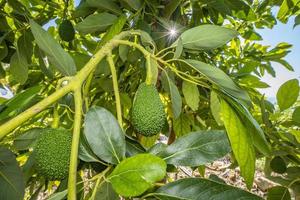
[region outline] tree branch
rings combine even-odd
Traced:
[[[73,131],[72,142],[70,160],[69,172],[68,185],[68,199],[76,199],[76,195],[77,167],[78,153],[78,149],[80,137],[81,122],[82,116],[82,100],[81,85],[77,85],[75,92],[74,90],[75,109],[74,126]]]
[[[120,126],[122,129],[122,115],[121,104],[119,91],[118,82],[116,71],[116,70],[112,56],[111,51],[107,56],[107,60],[109,64],[112,76],[113,85],[115,98],[116,103],[117,117]]]

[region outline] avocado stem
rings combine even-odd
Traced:
[[[118,84],[118,80],[117,76],[116,69],[111,52],[109,52],[107,56],[107,61],[110,67],[111,72],[112,76],[113,85],[115,98],[116,104],[117,118],[120,126],[122,129],[122,115],[121,104],[119,90]]]
[[[147,71],[146,76],[146,81],[145,81],[147,85],[153,84],[152,83],[152,75],[153,77],[151,66],[152,68],[151,63],[151,58],[150,54],[146,56],[146,73]]]

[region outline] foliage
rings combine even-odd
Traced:
[[[0,5],[0,67],[1,89],[6,88],[15,94],[11,99],[0,97],[0,199],[34,199],[46,189],[49,199],[90,199],[117,199],[121,196],[154,199],[244,199],[262,199],[247,191],[205,178],[191,178],[172,180],[170,173],[180,170],[180,166],[204,169],[205,165],[225,156],[231,157],[233,167],[239,167],[248,189],[252,188],[256,159],[265,160],[264,171],[266,177],[281,185],[270,189],[267,198],[289,199],[300,194],[300,159],[299,80],[291,80],[282,85],[277,94],[278,107],[260,93],[258,89],[270,87],[260,80],[266,73],[276,77],[276,72],[272,66],[274,62],[293,72],[293,67],[284,59],[292,46],[284,41],[272,48],[258,43],[263,39],[255,30],[262,28],[273,28],[278,20],[285,23],[291,16],[295,16],[295,28],[299,23],[299,0],[254,1],[250,0],[220,0],[216,1],[160,0],[81,0],[77,7],[73,1],[65,0],[40,1],[36,0],[1,0]],[[46,181],[40,174],[34,159],[35,146],[44,131],[51,127],[73,131],[68,168],[68,178],[61,181]],[[50,147],[55,143],[58,148],[63,140],[49,141],[42,148],[49,149],[50,157],[56,159],[63,152],[56,152]],[[138,99],[142,85],[150,88],[154,94]],[[135,120],[144,120],[142,127],[148,130],[138,131]],[[158,121],[148,118],[157,108],[159,113]],[[278,5],[277,17],[272,13]],[[158,127],[146,127],[148,122]],[[168,139],[162,142],[161,135]],[[69,148],[64,146],[62,151]]]
[[[12,152],[11,152],[6,148],[1,146],[0,151],[0,170],[1,174],[0,179],[1,188],[0,191],[0,195],[1,199],[20,199],[24,196],[24,192],[25,188],[22,172]]]

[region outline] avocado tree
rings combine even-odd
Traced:
[[[300,197],[300,125],[299,82],[295,78],[282,85],[277,94],[278,105],[274,105],[257,90],[269,86],[260,79],[266,73],[276,76],[272,63],[277,62],[290,71],[294,69],[284,58],[290,51],[291,45],[283,42],[272,48],[258,43],[263,38],[255,31],[260,28],[272,28],[278,20],[285,22],[295,14],[295,27],[299,24],[299,0],[260,1],[244,0],[191,1],[185,0],[83,0],[79,1],[59,0],[1,0],[0,5],[0,61],[1,91],[14,93],[12,98],[0,97],[0,199],[134,199],[263,199],[246,190],[228,185],[218,180],[205,177],[193,177],[174,180],[170,175],[182,166],[201,171],[205,170],[205,165],[226,156],[231,157],[232,167],[238,167],[248,190],[252,189],[257,159],[264,160],[264,172],[266,177],[279,185],[268,190],[268,199],[288,199]],[[271,13],[274,6],[280,6],[276,17]]]

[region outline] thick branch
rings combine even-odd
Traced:
[[[0,126],[0,140],[17,127],[28,120],[29,119],[45,109],[50,105],[54,103],[72,90],[72,85],[68,85],[64,87],[57,90],[57,91],[41,101],[25,111],[4,124]]]
[[[72,143],[70,159],[69,173],[68,184],[68,199],[76,199],[76,185],[77,177],[76,179],[77,173],[77,167],[78,153],[78,149],[80,137],[81,122],[82,116],[82,102],[81,85],[78,85],[77,88],[74,93],[75,105],[74,127],[73,130]]]

